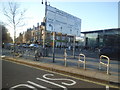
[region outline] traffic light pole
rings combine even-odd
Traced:
[[[75,40],[76,36],[74,36],[73,47],[73,56],[75,59]]]
[[[46,19],[47,7],[47,0],[45,0],[45,28],[43,34],[43,50],[45,47],[45,40],[46,28]],[[42,0],[42,4],[43,4],[43,0]]]
[[[46,19],[47,7],[47,0],[45,0],[45,29],[43,35],[43,50],[45,47],[45,40],[46,28]],[[55,32],[53,32],[53,51],[52,49],[53,53],[53,63],[55,60]],[[43,0],[42,0],[42,4],[43,4]]]
[[[55,61],[55,32],[53,32],[53,64]]]

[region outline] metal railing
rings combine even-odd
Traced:
[[[30,48],[26,49],[22,48],[18,48],[16,52],[17,53],[11,53],[12,51],[12,49],[6,49],[4,51],[6,55],[10,55],[10,53],[12,57],[13,54],[16,54],[16,56],[23,57],[27,59],[28,58],[34,57],[36,60],[36,61],[40,59],[41,55],[42,56],[42,58],[44,53],[42,52],[46,50],[39,51],[39,55],[38,56],[38,52],[36,52]],[[100,70],[102,68],[102,64],[103,65],[107,67],[107,74],[109,74],[110,64],[110,58],[108,56],[102,55],[101,55],[99,59],[99,62],[97,68],[98,66]],[[85,54],[81,54],[83,53],[79,54],[78,59],[77,61],[72,61],[74,64],[75,62],[77,66],[80,67],[81,62],[83,65],[83,69],[87,70],[85,69],[87,69],[86,64],[86,58]],[[67,66],[67,63],[71,62],[71,61],[68,60],[72,57],[70,57],[71,53],[70,55],[69,53],[65,48],[64,50],[64,55],[62,55],[62,58],[64,56],[64,60],[63,58],[64,62],[64,66]],[[37,51],[39,50],[37,49],[36,49]],[[9,50],[9,52],[7,51]],[[35,55],[36,53],[36,57]],[[88,63],[89,65],[89,62]]]
[[[84,64],[83,68],[86,69],[86,58],[84,54],[79,54],[78,65],[78,67],[80,67],[80,63],[83,63]],[[80,58],[83,57],[83,60]]]
[[[101,69],[101,64],[107,67],[107,74],[109,74],[110,61],[109,57],[104,55],[102,55],[100,56],[99,69]],[[105,61],[105,59],[107,59],[107,63],[104,63],[103,61],[103,57]]]

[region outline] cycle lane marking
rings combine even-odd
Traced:
[[[67,90],[67,87],[63,86],[58,84],[44,79],[39,78],[35,78],[38,80],[43,81],[50,84],[63,88],[65,89],[63,90]]]
[[[46,76],[54,76],[54,74],[44,74],[43,77],[44,78],[48,80],[60,80],[71,81],[73,83],[68,83],[62,82],[62,84],[69,86],[75,85],[77,83],[75,81],[71,79],[61,78],[49,78]]]
[[[67,87],[56,83],[54,82],[48,81],[48,79],[51,80],[57,80],[55,81],[61,80],[70,81],[73,83],[68,83],[62,82],[62,84],[69,86],[76,84],[76,82],[74,80],[70,79],[63,78],[59,78],[55,79],[57,78],[51,79],[46,76],[51,76],[49,75],[54,76],[54,74],[45,74],[41,76],[46,79],[38,78],[36,78],[37,80],[45,82],[56,86],[64,89],[65,90],[67,90]],[[48,88],[47,87],[36,83],[32,81],[29,81],[28,79],[27,84],[19,84],[14,86],[9,89],[11,90],[15,90],[13,89],[21,87],[26,87],[34,90],[38,90],[37,89],[36,87],[41,88],[47,90],[53,90]]]
[[[10,88],[9,90],[15,90],[15,88],[22,87],[27,87],[34,90],[38,90],[36,88],[30,85],[26,84],[18,84],[20,85],[16,85]]]
[[[50,89],[44,86],[38,84],[31,81],[27,81],[27,83],[31,84],[40,88],[48,90],[53,90],[51,89]]]

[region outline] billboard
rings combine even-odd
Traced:
[[[47,9],[46,14],[46,30],[53,32],[63,33],[64,34],[73,35],[80,36],[81,28],[81,19],[78,18],[65,12],[58,9],[50,6],[48,5],[47,4],[46,11]]]

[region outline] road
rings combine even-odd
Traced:
[[[16,88],[27,88],[24,90],[43,90],[47,89],[48,90],[52,90],[56,88],[59,88],[61,90],[68,90],[72,88],[72,89],[75,88],[79,90],[79,88],[101,88],[105,90],[106,90],[106,86],[99,85],[94,83],[90,82],[83,81],[79,79],[77,79],[60,74],[53,72],[52,72],[45,70],[40,69],[29,66],[16,63],[15,63],[8,61],[3,60],[2,62],[3,64],[2,63],[3,69],[2,67],[3,71],[2,76],[3,76],[2,85],[3,88],[11,88],[11,90],[16,90]]]

